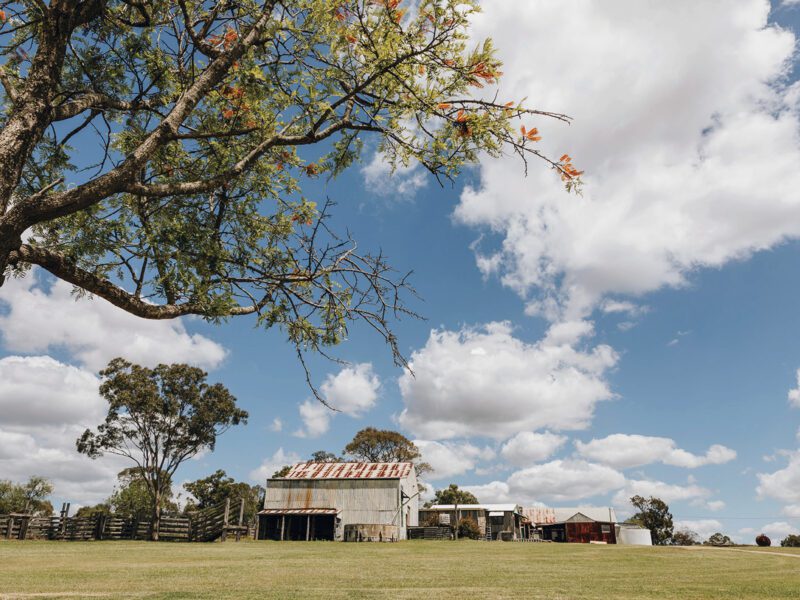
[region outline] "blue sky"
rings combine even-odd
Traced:
[[[526,179],[516,158],[487,161],[444,188],[414,169],[390,176],[373,152],[338,180],[308,191],[308,197],[335,199],[334,227],[349,229],[361,248],[382,250],[399,272],[414,270],[412,281],[421,298],[408,301],[426,320],[403,319],[393,325],[418,377],[403,376],[376,335],[357,325],[336,352],[350,367],[312,358],[313,379],[344,413],[328,414],[312,401],[299,364],[281,332],[258,330],[247,317],[214,327],[192,318],[172,323],[144,323],[118,313],[98,300],[71,302],[68,289],[39,275],[0,289],[0,396],[10,420],[0,419],[0,478],[42,473],[55,479],[57,497],[93,503],[107,496],[119,463],[104,459],[91,463],[71,451],[75,431],[96,421],[103,408],[92,392],[98,367],[119,352],[141,361],[195,361],[230,388],[250,415],[249,424],[222,435],[214,451],[184,465],[177,478],[188,481],[222,468],[235,477],[259,482],[276,467],[319,449],[339,452],[358,429],[368,425],[397,429],[417,440],[436,470],[429,484],[470,486],[481,500],[560,505],[614,505],[624,514],[631,493],[656,494],[668,500],[677,521],[706,537],[718,529],[746,542],[763,530],[777,538],[800,529],[800,400],[792,400],[800,364],[800,174],[800,84],[796,85],[795,37],[800,30],[800,6],[746,0],[724,13],[706,3],[545,2],[507,3],[487,0],[474,28],[476,37],[493,36],[507,68],[501,94],[576,117],[571,127],[539,121],[545,151],[556,156],[567,150],[587,173],[583,196],[566,195],[555,175],[534,162]],[[36,409],[49,421],[44,429],[31,426]]]

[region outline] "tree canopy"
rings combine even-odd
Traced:
[[[662,545],[669,544],[673,535],[673,518],[668,506],[665,502],[658,498],[652,497],[646,498],[636,495],[630,498],[631,504],[639,511],[630,518],[627,522],[637,524],[650,530],[652,541],[654,545]]]
[[[452,178],[481,155],[511,152],[544,160],[573,188],[581,176],[567,154],[552,160],[536,149],[540,136],[533,119],[544,117],[569,121],[565,115],[526,108],[518,100],[480,91],[502,75],[490,41],[470,43],[467,26],[478,0],[263,0],[146,0],[56,0],[2,4],[0,27],[0,287],[8,274],[22,274],[33,265],[134,315],[154,320],[197,314],[210,321],[253,314],[261,326],[281,326],[299,351],[323,349],[344,339],[350,322],[365,321],[385,338],[399,364],[405,364],[388,320],[404,310],[405,277],[395,275],[380,252],[362,252],[352,240],[327,228],[330,205],[306,193],[309,179],[337,176],[360,156],[365,135],[373,135],[384,160],[394,167],[419,162],[437,178]]]
[[[244,499],[245,503],[244,510],[244,518],[246,523],[252,522],[260,507],[260,503],[264,488],[258,485],[252,486],[244,482],[236,482],[233,478],[228,476],[224,470],[218,470],[207,477],[183,484],[183,488],[192,496],[194,500],[189,500],[185,507],[184,512],[199,510],[219,505],[228,498],[235,502]]]
[[[94,431],[87,429],[77,441],[77,450],[94,458],[106,453],[120,455],[133,461],[136,466],[136,473],[144,483],[149,496],[153,523],[153,537],[157,540],[162,498],[168,494],[172,477],[180,464],[205,449],[213,450],[218,436],[231,426],[246,422],[248,414],[237,407],[235,399],[222,384],[206,384],[207,374],[200,369],[183,364],[159,365],[152,369],[133,364],[117,357],[100,374],[104,378],[99,393],[110,403],[105,421]]]
[[[380,430],[373,427],[368,427],[357,432],[352,440],[344,449],[344,454],[353,457],[356,461],[371,462],[411,462],[415,464],[418,475],[423,474],[431,469],[430,465],[421,461],[421,453],[418,447],[410,440],[398,432],[390,430]]]
[[[477,497],[470,492],[459,488],[457,484],[451,484],[447,488],[436,490],[433,501],[426,504],[434,504],[479,504]]]
[[[39,516],[50,516],[53,512],[52,504],[46,499],[53,491],[53,486],[46,478],[32,475],[26,483],[22,484],[15,483],[9,480],[0,480],[0,514],[19,513],[33,514]]]

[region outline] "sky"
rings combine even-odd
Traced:
[[[74,450],[76,436],[105,416],[96,373],[115,355],[144,364],[191,362],[228,387],[251,418],[219,438],[215,452],[200,455],[179,468],[176,484],[223,469],[234,478],[262,484],[273,471],[321,449],[338,453],[359,429],[369,426],[399,430],[416,442],[435,471],[425,479],[431,490],[454,482],[473,491],[482,502],[514,502],[527,506],[614,506],[622,517],[631,514],[630,495],[658,496],[669,503],[678,528],[690,528],[704,539],[717,530],[748,543],[761,531],[777,539],[800,531],[800,177],[800,86],[796,58],[800,3],[741,0],[736,2],[573,0],[567,2],[482,0],[483,12],[472,22],[475,41],[491,36],[505,65],[498,96],[572,116],[572,125],[533,119],[521,124],[539,127],[542,150],[553,157],[568,152],[585,175],[582,195],[568,194],[554,172],[532,162],[526,175],[518,157],[487,159],[444,188],[413,167],[391,175],[369,139],[363,162],[332,183],[321,182],[307,194],[337,201],[332,225],[349,230],[362,248],[383,251],[398,272],[410,271],[419,297],[407,301],[424,319],[405,318],[392,324],[414,375],[393,365],[389,349],[368,329],[357,325],[336,352],[348,365],[312,358],[312,378],[336,413],[313,400],[291,345],[280,331],[259,329],[248,317],[213,326],[193,317],[167,322],[142,321],[98,299],[73,299],[70,287],[38,272],[0,287],[0,477],[21,481],[34,473],[54,480],[56,499],[84,506],[107,498],[124,463],[112,458],[87,459]]]

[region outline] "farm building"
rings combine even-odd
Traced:
[[[462,505],[434,505],[428,508],[420,509],[420,521],[424,523],[432,523],[454,525],[461,519],[470,518],[476,522],[483,536],[489,540],[510,540],[525,539],[525,525],[527,520],[523,514],[521,506],[514,504],[466,504]]]
[[[309,463],[296,464],[285,477],[268,479],[263,510],[259,512],[257,538],[264,540],[395,540],[406,539],[406,527],[418,525],[419,493],[414,465],[410,463]]]
[[[530,520],[540,539],[561,542],[583,543],[598,542],[613,544],[617,543],[615,530],[616,520],[616,515],[613,508],[593,507],[567,508],[553,508],[536,507],[525,509],[524,513]]]

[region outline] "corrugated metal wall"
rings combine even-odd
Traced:
[[[406,520],[400,510],[400,492],[398,480],[368,480],[349,479],[345,480],[270,480],[267,486],[264,509],[312,508],[334,508],[340,511],[338,516],[341,520],[337,538],[341,538],[344,524],[368,524],[395,525],[401,528],[401,537],[405,538]],[[415,521],[418,515],[413,508],[405,514]]]

